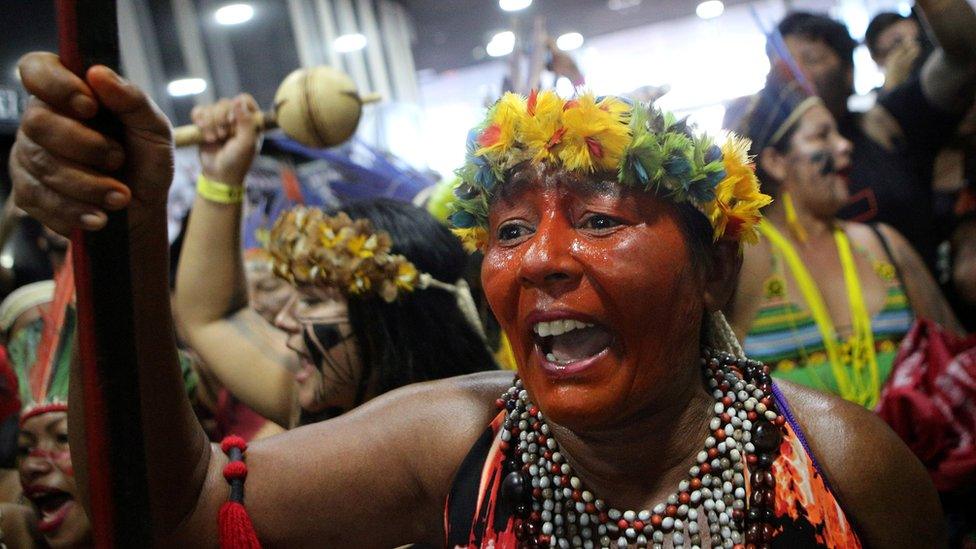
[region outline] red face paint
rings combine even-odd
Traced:
[[[63,473],[74,478],[74,473],[70,451],[66,450],[45,450],[37,448],[32,448],[28,454],[28,458],[48,460]]]
[[[537,169],[532,182],[517,185],[494,200],[490,213],[490,241],[482,270],[482,280],[489,302],[513,346],[521,376],[533,399],[551,420],[572,428],[583,429],[612,425],[622,419],[667,403],[662,397],[679,386],[688,386],[689,367],[698,355],[698,338],[703,306],[701,279],[692,267],[675,206],[650,194],[610,183],[597,190],[565,174],[540,174]],[[571,319],[596,325],[611,336],[608,348],[592,357],[555,369],[540,348],[540,338],[532,331],[536,322]]]

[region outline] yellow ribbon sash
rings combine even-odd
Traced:
[[[831,369],[841,397],[872,409],[877,403],[880,391],[880,383],[872,327],[865,303],[848,237],[841,227],[835,225],[833,233],[843,271],[852,326],[852,333],[845,346],[849,351],[849,356],[845,353],[836,330],[818,287],[793,246],[771,223],[764,219],[757,228],[782,255],[789,267],[808,306],[825,346]]]

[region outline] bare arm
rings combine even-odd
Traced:
[[[873,412],[839,398],[786,382],[778,381],[804,432],[812,450],[865,547],[904,548],[929,547],[946,547],[946,536],[940,504],[934,487],[925,468],[891,429]]]
[[[293,384],[286,368],[294,355],[285,348],[286,334],[272,327],[248,307],[240,240],[241,204],[216,204],[197,195],[187,229],[177,274],[174,307],[177,318],[190,346],[202,357],[204,366],[235,396],[262,415],[283,426],[288,426],[293,400]],[[241,96],[233,103],[226,99],[211,107],[194,109],[194,122],[201,127],[208,142],[201,146],[201,162],[204,176],[228,185],[241,186],[255,154],[256,135],[250,117],[257,109],[252,98]],[[242,116],[232,124],[230,118],[236,103]]]
[[[966,0],[916,0],[916,4],[921,8],[933,36],[939,47],[928,59],[922,69],[921,80],[923,93],[933,104],[945,110],[963,110],[973,101],[972,86],[976,71],[976,13]]]
[[[438,547],[444,542],[443,517],[444,505],[458,466],[497,411],[492,402],[512,382],[512,373],[492,372],[408,386],[383,395],[338,418],[300,428],[250,444],[245,457],[248,468],[245,503],[264,547],[375,547],[384,549],[422,541]],[[213,545],[216,535],[216,515],[228,492],[220,472],[226,460],[216,448],[203,494],[192,518],[166,543],[198,546]]]
[[[880,224],[878,228],[886,240],[893,256],[892,261],[896,264],[904,282],[907,296],[916,315],[929,319],[958,334],[964,333],[962,327],[924,263],[914,249],[900,233],[888,225]]]

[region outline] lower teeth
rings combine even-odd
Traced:
[[[566,364],[573,361],[563,361],[556,358],[554,354],[550,352],[546,354],[546,358],[549,362],[561,364]]]

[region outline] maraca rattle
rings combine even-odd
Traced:
[[[377,94],[359,95],[354,83],[348,75],[327,65],[292,71],[282,82],[276,92],[273,110],[257,113],[257,125],[260,130],[279,128],[290,138],[310,148],[324,148],[343,143],[355,132],[362,112],[362,105],[379,101],[381,97]],[[174,129],[174,139],[177,147],[196,145],[203,141],[203,134],[196,125],[186,125]]]

